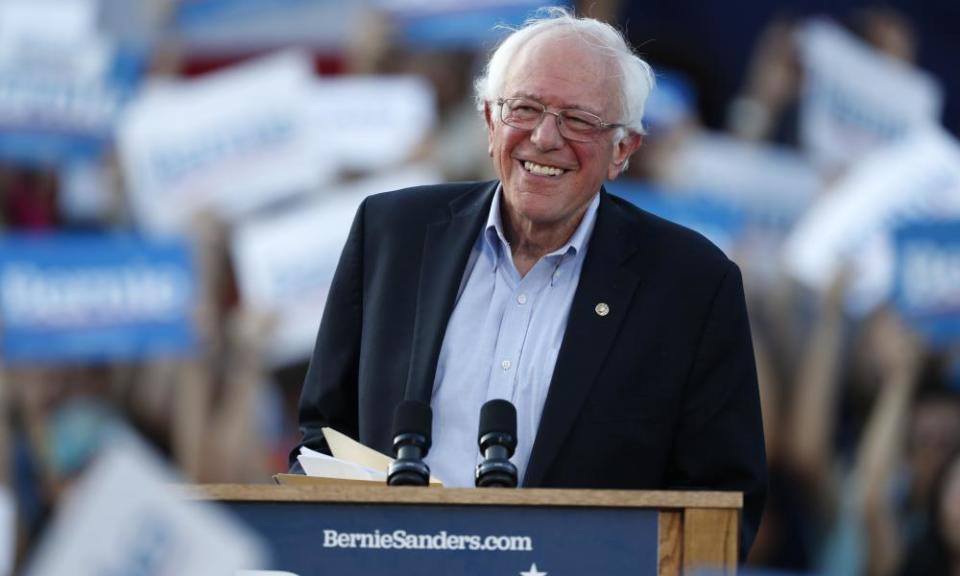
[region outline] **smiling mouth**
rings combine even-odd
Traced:
[[[566,170],[556,167],[538,164],[530,161],[524,161],[522,164],[525,170],[529,173],[540,176],[549,176],[556,177],[564,174]]]

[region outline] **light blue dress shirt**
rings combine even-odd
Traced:
[[[426,459],[432,473],[450,487],[474,487],[474,469],[481,459],[477,438],[481,405],[492,399],[507,399],[517,407],[517,449],[511,460],[517,467],[521,482],[526,469],[546,398],[599,205],[599,194],[594,197],[577,229],[564,246],[544,256],[521,278],[513,262],[511,250],[504,234],[500,211],[501,191],[498,187],[492,202],[487,222],[476,241],[465,271],[457,301],[446,330],[440,352],[431,401],[433,413],[432,446]]]

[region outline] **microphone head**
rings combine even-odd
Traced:
[[[428,450],[431,444],[432,418],[432,410],[428,404],[415,400],[405,400],[396,406],[394,417],[394,437],[409,434],[423,436],[425,442],[424,452]]]
[[[490,433],[505,434],[512,438],[514,446],[516,442],[517,416],[516,410],[513,404],[506,400],[502,399],[493,399],[485,403],[481,408],[478,439],[478,442],[482,442],[483,437]]]

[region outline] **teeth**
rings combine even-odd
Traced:
[[[537,175],[552,176],[558,176],[564,173],[564,170],[559,168],[548,166],[540,165],[529,161],[524,161],[524,168],[530,172]]]

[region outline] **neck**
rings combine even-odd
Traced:
[[[521,278],[545,255],[558,249],[566,243],[572,236],[581,222],[587,206],[567,220],[557,223],[541,224],[524,219],[511,214],[509,209],[501,211],[504,227],[504,231],[510,244],[513,262]]]

